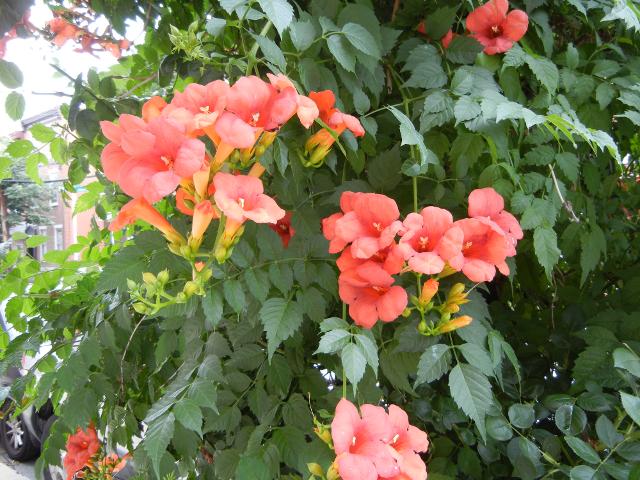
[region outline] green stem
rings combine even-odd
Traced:
[[[257,41],[255,41],[248,55],[247,62],[246,75],[249,75],[255,63],[255,56],[259,47]],[[267,34],[273,25],[271,21],[267,21],[267,22],[262,29],[258,35],[258,36],[263,37]]]

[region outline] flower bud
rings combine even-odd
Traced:
[[[157,276],[157,279],[160,284],[160,285],[164,285],[168,282],[170,277],[169,273],[167,269],[160,271]]]
[[[453,331],[457,329],[462,328],[468,326],[472,321],[472,317],[465,315],[463,315],[452,320],[442,326],[438,328],[439,333],[445,333]]]
[[[405,308],[402,313],[402,315],[404,318],[408,318],[411,314],[411,309],[409,308]]]
[[[334,462],[330,467],[327,472],[327,480],[339,480],[340,478],[336,462]]]
[[[309,471],[312,475],[324,478],[324,471],[322,467],[317,463],[307,463],[307,467]]]
[[[182,303],[186,303],[187,299],[187,297],[184,292],[179,292],[176,296],[176,303],[180,304]]]
[[[143,281],[144,283],[149,284],[155,284],[157,280],[156,276],[153,273],[149,272],[144,272],[142,275]]]
[[[333,448],[332,438],[330,428],[314,419],[315,426],[314,431],[319,438],[331,448]]]
[[[188,297],[189,297],[199,292],[200,288],[200,287],[196,282],[192,281],[187,281],[184,286],[183,289],[184,294]]]
[[[147,313],[148,308],[147,307],[144,303],[140,302],[137,302],[132,305],[132,306],[135,312],[136,311],[138,313],[143,314]]]
[[[127,286],[129,291],[135,290],[137,287],[138,286],[136,282],[130,279],[127,279]]]
[[[427,305],[433,298],[436,294],[438,290],[439,284],[434,278],[430,278],[423,284],[421,294],[419,300],[422,305]]]
[[[452,286],[450,290],[449,289],[448,297],[454,297],[458,296],[464,292],[465,286],[463,283],[457,283]]]
[[[421,320],[417,328],[418,328],[419,333],[425,335],[429,333],[429,328],[425,320]]]

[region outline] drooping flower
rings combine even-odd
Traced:
[[[402,287],[393,285],[394,279],[381,265],[373,261],[368,261],[339,275],[339,294],[342,301],[349,305],[349,314],[356,324],[369,329],[373,327],[377,321],[390,322],[398,318],[406,307],[408,300],[407,293]]]
[[[55,17],[48,22],[49,29],[55,36],[53,40],[54,44],[59,47],[65,44],[68,40],[76,38],[82,31],[80,28],[61,17]]]
[[[313,166],[319,165],[324,157],[328,154],[331,147],[335,141],[334,135],[339,137],[346,129],[350,130],[356,137],[364,136],[365,131],[360,122],[356,117],[343,113],[335,107],[335,96],[331,90],[316,92],[310,92],[309,97],[314,101],[318,108],[320,118],[333,132],[322,129],[310,137],[305,144],[305,149],[310,156],[309,164]]]
[[[298,111],[298,95],[295,88],[285,88],[280,90],[273,85],[255,76],[242,77],[229,88],[226,95],[226,108],[216,122],[213,133],[208,132],[218,147],[214,161],[217,166],[235,149],[245,149],[253,147],[262,132],[276,131]]]
[[[405,232],[400,240],[399,247],[408,263],[410,268],[416,272],[426,274],[436,274],[442,271],[447,261],[460,253],[462,247],[463,231],[454,226],[452,214],[447,210],[431,206],[425,208],[419,213],[410,213],[403,222]]]
[[[171,121],[161,116],[154,119],[147,124],[140,118],[129,115],[121,115],[119,124],[103,121],[101,125],[104,134],[112,142],[103,149],[101,158],[105,175],[120,186],[125,193],[134,198],[143,197],[153,203],[174,191],[182,178],[189,178],[206,165],[205,146],[200,140],[186,137],[184,129],[179,123]]]
[[[460,228],[464,234],[462,250],[459,254],[449,259],[449,264],[455,269],[464,273],[473,282],[491,281],[494,277],[496,268],[505,275],[509,275],[509,269],[505,261],[509,250],[509,245],[506,239],[504,231],[493,221],[482,218],[469,218],[456,221],[454,225]]]
[[[433,278],[429,278],[423,284],[419,298],[420,303],[424,305],[428,304],[431,301],[438,291],[439,287],[439,282]]]
[[[184,239],[180,233],[167,221],[165,217],[143,198],[138,198],[130,201],[122,207],[117,216],[109,226],[109,230],[114,231],[120,230],[126,226],[140,220],[147,222],[159,230],[168,239],[170,243],[180,244],[184,243]]]
[[[282,74],[274,75],[270,73],[266,74],[273,86],[277,89],[279,93],[287,89],[293,89],[296,93],[297,108],[296,113],[302,125],[308,129],[319,115],[319,109],[315,102],[310,98],[306,96],[298,94],[294,84],[289,78]]]
[[[386,445],[393,439],[393,427],[388,416],[382,407],[367,404],[361,406],[361,415],[352,403],[343,398],[337,405],[335,415],[331,425],[331,432],[339,473],[342,480],[377,480],[379,476],[389,477],[399,474],[399,469],[390,451]]]
[[[488,2],[480,6],[470,13],[466,20],[466,28],[471,32],[472,36],[485,47],[484,53],[491,55],[505,52],[512,48],[513,44],[521,39],[527,31],[528,25],[528,16],[523,10],[513,10],[507,14],[509,6],[508,0],[489,0]]]
[[[474,190],[470,193],[469,197],[468,216],[475,218],[483,217],[493,221],[502,229],[508,242],[508,251],[507,256],[511,257],[515,255],[517,242],[523,238],[523,232],[517,219],[510,213],[504,210],[504,202],[503,197],[492,188],[484,188]]]
[[[392,480],[427,480],[427,472],[425,463],[420,457],[419,453],[427,451],[429,446],[428,438],[426,433],[416,427],[409,424],[409,420],[406,412],[396,405],[390,405],[388,411],[388,415],[393,428],[394,435],[390,444],[390,446],[395,452],[394,456],[400,471],[398,475],[392,478]]]
[[[269,224],[269,227],[278,234],[285,248],[287,247],[291,239],[295,234],[295,229],[291,225],[292,212],[287,212],[284,217],[278,220],[276,224]]]
[[[388,413],[381,407],[369,404],[361,405],[359,414],[355,405],[343,398],[337,405],[335,415],[331,425],[331,432],[336,458],[335,463],[342,480],[423,480],[427,478],[426,466],[418,454],[427,450],[429,443],[426,433],[410,425],[406,413],[399,407],[391,405]]]
[[[355,192],[343,192],[340,203],[343,214],[335,214],[323,220],[323,231],[325,236],[330,242],[330,253],[337,253],[351,243],[351,250],[354,257],[364,259],[369,258],[379,251],[391,245],[396,235],[402,227],[402,223],[398,220],[400,215],[397,205],[394,200],[381,194]]]
[[[392,275],[400,273],[404,264],[404,258],[396,243],[393,243],[385,248],[380,250],[368,259],[364,259],[354,258],[350,249],[345,249],[337,260],[336,263],[341,272],[346,272],[355,268],[369,261],[373,261],[377,263],[387,272]]]
[[[192,240],[196,241],[198,245],[212,220],[218,217],[218,215],[214,207],[209,200],[201,200],[194,208],[191,237]]]
[[[213,181],[215,188],[214,198],[217,206],[227,218],[241,224],[247,220],[251,220],[257,223],[270,223],[274,224],[285,216],[286,212],[278,206],[272,198],[264,194],[264,188],[260,179],[245,175],[236,175],[220,172],[215,175]]]
[[[213,131],[215,123],[222,113],[226,105],[228,91],[230,87],[226,81],[216,80],[204,85],[194,83],[187,85],[183,92],[176,92],[173,99],[164,113],[166,115],[184,123],[189,136],[199,136]]]
[[[92,459],[98,452],[101,446],[95,428],[91,425],[85,430],[78,428],[75,433],[69,436],[66,445],[66,453],[63,462],[64,467],[67,473],[67,480],[71,480],[75,474],[89,464]]]

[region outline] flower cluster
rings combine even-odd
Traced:
[[[402,314],[408,303],[408,296],[403,287],[394,284],[394,275],[411,271],[418,275],[436,275],[443,277],[458,270],[473,282],[492,281],[497,270],[506,275],[510,274],[505,258],[515,256],[517,241],[522,238],[523,233],[516,218],[504,209],[504,199],[492,188],[475,189],[469,196],[468,218],[455,221],[448,210],[431,206],[410,214],[401,222],[399,210],[394,200],[381,194],[343,192],[340,203],[342,212],[331,215],[323,220],[323,233],[329,241],[329,253],[342,253],[337,262],[340,271],[339,282],[340,297],[349,307],[349,314],[359,326],[370,328],[379,320],[390,322]],[[422,293],[423,305],[429,304],[430,298],[424,301],[426,293]]]
[[[360,414],[354,404],[343,398],[337,405],[334,418],[331,425],[331,437],[336,458],[327,478],[333,477],[331,470],[338,473],[342,480],[427,480],[426,466],[419,454],[427,451],[429,446],[428,436],[425,432],[410,424],[406,412],[396,405],[390,405],[387,412],[384,408],[369,404],[361,405]]]
[[[70,40],[74,42],[78,45],[77,52],[87,52],[93,54],[97,51],[103,50],[107,51],[117,58],[121,56],[122,50],[126,50],[130,47],[130,43],[127,39],[117,40],[105,35],[99,35],[79,26],[60,15],[56,15],[53,19],[48,22],[48,26],[53,37],[52,41],[56,46],[61,47]]]
[[[162,232],[169,242],[171,251],[194,263],[194,277],[207,274],[207,268],[195,268],[205,233],[212,221],[219,220],[218,236],[208,257],[222,263],[228,258],[243,232],[245,221],[270,224],[281,237],[285,247],[295,231],[291,227],[291,216],[278,206],[275,200],[264,193],[261,175],[266,171],[259,159],[274,141],[281,127],[296,115],[303,128],[309,129],[318,117],[325,127],[310,137],[305,148],[309,161],[303,160],[305,165],[318,166],[329,151],[336,137],[347,129],[359,136],[365,133],[357,118],[335,109],[333,92],[311,92],[309,97],[300,94],[293,83],[285,76],[268,74],[268,82],[254,76],[241,77],[233,85],[219,79],[205,85],[189,84],[182,93],[177,91],[169,104],[161,97],[153,97],[144,104],[141,117],[123,113],[117,122],[101,121],[102,132],[109,141],[101,155],[104,174],[133,199],[121,209],[109,228],[114,232],[138,220],[148,222]],[[192,218],[191,234],[186,239],[151,204],[175,193],[176,209]],[[216,150],[210,153],[201,137],[207,137]],[[247,174],[239,174],[244,169],[248,169]]]
[[[509,5],[508,0],[491,0],[472,11],[466,18],[466,28],[471,36],[484,46],[484,53],[491,55],[505,52],[512,48],[513,44],[521,39],[528,29],[528,16],[523,10],[513,10],[508,13]],[[450,29],[441,40],[443,46],[446,50],[456,34]],[[417,26],[417,31],[428,36],[424,21]]]
[[[121,458],[114,454],[106,455],[101,454],[102,446],[98,438],[97,433],[92,424],[85,430],[78,428],[76,432],[68,437],[66,445],[66,453],[63,460],[63,464],[67,474],[67,480],[71,480],[75,478],[82,478],[86,480],[109,480],[113,478],[113,474],[123,469],[127,460],[127,456]]]
[[[24,14],[22,18],[15,24],[5,33],[0,38],[0,59],[4,58],[8,42],[18,37],[19,30],[23,30],[28,32],[32,32],[36,30],[36,28],[30,21],[30,8]]]

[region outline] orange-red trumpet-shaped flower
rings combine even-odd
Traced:
[[[420,297],[419,295],[419,300],[422,304],[426,305],[431,301],[438,291],[439,287],[439,282],[433,278],[429,278],[429,279],[425,281],[422,287]]]
[[[425,432],[410,424],[406,412],[396,405],[391,405],[387,412],[382,407],[369,404],[362,405],[359,412],[351,402],[343,398],[337,405],[335,415],[331,425],[331,433],[336,456],[335,467],[343,480],[427,480],[426,467],[418,453],[426,452],[429,446],[428,436]]]
[[[315,166],[321,163],[322,159],[328,154],[331,147],[335,141],[334,135],[338,136],[348,129],[357,137],[363,136],[365,132],[360,122],[356,117],[343,113],[335,107],[335,96],[331,90],[316,92],[310,92],[309,97],[317,104],[320,119],[333,131],[331,133],[324,129],[317,132],[308,139],[305,146],[306,151],[311,154],[309,164]]]
[[[356,324],[369,329],[373,327],[378,320],[385,322],[391,322],[400,316],[408,303],[407,293],[402,287],[393,285],[394,279],[381,265],[373,261],[366,261],[365,263],[342,273],[339,278],[339,294],[342,301],[349,305],[349,314]]]
[[[48,23],[49,28],[55,36],[53,41],[56,46],[60,47],[69,40],[75,38],[83,32],[80,28],[61,17],[56,17],[51,20]]]
[[[473,318],[467,315],[463,315],[452,320],[437,328],[438,333],[445,333],[450,332],[467,326],[472,323]]]
[[[75,433],[69,436],[66,445],[66,453],[63,462],[64,467],[67,473],[67,480],[71,480],[75,474],[89,464],[100,449],[101,445],[94,427],[91,425],[85,430],[78,428]]]
[[[466,18],[466,26],[474,38],[480,42],[485,48],[484,53],[491,55],[505,52],[512,48],[513,44],[522,38],[528,29],[528,16],[523,10],[513,10],[507,14],[509,6],[508,0],[490,0],[473,11]]]
[[[220,172],[215,175],[213,181],[215,188],[214,198],[217,206],[227,218],[241,224],[247,220],[251,220],[257,223],[275,223],[284,217],[286,213],[272,198],[264,194],[264,189],[261,179],[245,175],[234,175]]]
[[[148,122],[160,116],[162,112],[167,105],[167,103],[162,97],[158,96],[153,96],[147,101],[143,104],[142,111],[142,117],[145,122]]]
[[[117,231],[139,220],[145,221],[159,230],[168,239],[170,243],[180,244],[184,243],[184,238],[166,219],[163,215],[159,212],[148,202],[142,198],[138,198],[130,201],[124,205],[114,220],[109,226],[110,231]]]
[[[156,117],[148,123],[137,117],[129,115],[121,115],[119,124],[105,121],[101,122],[103,133],[112,142],[103,149],[101,157],[105,175],[120,186],[125,193],[135,198],[143,197],[152,203],[173,192],[183,178],[191,178],[193,174],[206,165],[205,146],[201,141],[186,136],[184,126],[163,116]]]
[[[209,200],[203,200],[194,207],[191,237],[195,242],[200,242],[209,225],[214,218],[218,218],[218,215],[214,207]]]

